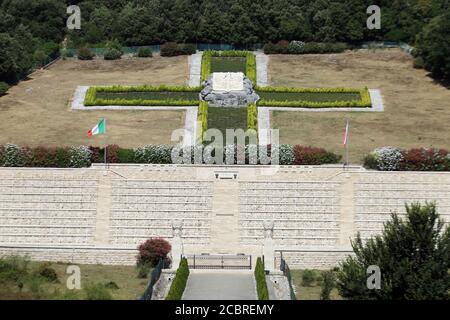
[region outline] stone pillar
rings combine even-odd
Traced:
[[[172,257],[172,265],[171,269],[176,270],[178,269],[181,260],[181,256],[184,254],[182,238],[182,231],[183,223],[181,220],[177,221],[178,220],[173,220],[172,223],[173,238],[171,243],[172,249],[171,255]]]
[[[273,236],[274,225],[274,221],[270,220],[271,221],[264,221],[264,237],[263,246],[264,266],[265,270],[270,272],[274,271],[274,266],[275,252]]]

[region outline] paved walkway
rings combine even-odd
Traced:
[[[255,284],[253,274],[251,271],[241,271],[233,272],[227,271],[197,272],[192,270],[183,296],[183,300],[257,300]]]

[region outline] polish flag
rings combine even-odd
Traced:
[[[347,146],[348,142],[349,130],[349,122],[347,121],[344,137],[343,145],[346,146]]]

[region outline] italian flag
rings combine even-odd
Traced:
[[[106,120],[104,119],[102,119],[94,128],[88,131],[88,135],[89,137],[101,134],[105,134],[106,130]]]

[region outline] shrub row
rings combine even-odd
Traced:
[[[259,257],[258,257],[255,268],[254,274],[255,278],[258,297],[259,300],[269,300],[269,296],[265,275],[265,271],[263,263],[261,258]]]
[[[195,54],[197,49],[195,45],[193,44],[178,44],[173,42],[169,42],[164,44],[161,46],[161,53],[160,51],[161,56],[171,57],[175,56],[184,55],[188,55]]]
[[[7,144],[0,147],[0,167],[41,167],[64,168],[70,168],[89,167],[91,164],[92,152],[89,147],[82,146],[60,147],[51,148],[37,147],[36,148],[20,147],[14,144]]]
[[[175,147],[170,145],[149,145],[133,149],[127,149],[114,145],[109,145],[106,150],[107,162],[111,164],[129,163],[148,164],[163,164],[199,163],[212,164],[216,161],[228,164],[270,164],[273,151],[271,146],[261,146],[253,145],[241,146],[231,145],[213,150],[212,146]],[[88,167],[93,163],[104,163],[105,149],[97,147],[76,146],[60,148],[48,148],[40,147],[34,148],[22,147],[12,144],[0,145],[0,167],[46,167],[67,168]],[[339,163],[342,157],[321,148],[308,147],[297,145],[280,145],[278,152],[280,165],[318,165]],[[174,163],[171,156],[176,156]],[[223,157],[219,158],[222,151]]]
[[[382,147],[375,150],[364,158],[364,166],[369,169],[385,171],[450,171],[450,154],[446,149],[420,148],[416,148],[407,150],[403,150],[393,147]]]
[[[138,57],[143,58],[152,57],[153,55],[152,49],[148,47],[140,47],[137,52],[136,55]]]
[[[258,112],[257,105],[255,104],[249,104],[247,108],[247,129],[257,130],[258,128]]]
[[[310,101],[268,100],[260,99],[257,104],[261,106],[284,107],[318,108],[368,108],[372,107],[372,103],[369,91],[367,88],[362,89],[344,88],[300,88],[278,87],[258,87],[257,90],[261,92],[283,92],[290,93],[288,92],[309,93],[359,93],[361,97],[361,100],[347,101],[333,101],[335,102],[328,101],[322,102]]]
[[[350,48],[344,43],[323,43],[311,42],[307,43],[300,41],[280,41],[276,43],[268,43],[264,46],[264,50],[265,54],[314,54],[337,53],[341,53]]]
[[[97,98],[97,93],[100,92],[121,93],[134,92],[201,92],[201,87],[171,86],[162,85],[156,86],[142,85],[144,86],[125,86],[115,85],[117,86],[99,87],[90,87],[87,92],[84,102],[85,106],[106,106],[110,105],[127,106],[191,106],[199,104],[199,100],[180,100],[167,98],[163,100],[133,99],[127,99],[123,98],[117,99],[103,99]]]
[[[204,52],[202,57],[201,76],[201,83],[207,80],[211,73],[212,57],[246,57],[246,76],[256,85],[257,81],[256,56],[252,52],[246,51],[239,51],[235,50],[225,51],[219,51],[209,50]]]
[[[189,275],[189,271],[188,262],[186,258],[182,258],[180,262],[180,264],[172,283],[167,296],[166,295],[166,300],[181,300],[186,286]]]
[[[197,120],[199,124],[199,128],[197,140],[197,144],[203,144],[203,137],[208,128],[208,106],[209,108],[208,102],[204,101],[201,101],[199,105],[198,114],[198,116]]]

